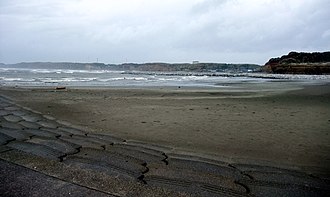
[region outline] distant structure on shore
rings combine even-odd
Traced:
[[[263,71],[268,73],[283,74],[312,74],[316,75],[325,74],[330,74],[330,52],[315,52],[311,53],[299,52],[291,52],[287,55],[283,55],[282,57],[272,58],[262,67]]]

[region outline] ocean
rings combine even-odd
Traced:
[[[79,70],[57,69],[33,69],[11,68],[0,68],[0,86],[24,86],[28,87],[59,86],[70,86],[74,87],[87,86],[99,86],[103,87],[110,86],[114,87],[133,86],[141,87],[152,86],[174,86],[211,87],[221,87],[228,86],[228,84],[241,83],[261,83],[286,80],[291,81],[330,83],[330,75],[287,75],[275,74],[253,73],[226,73],[208,72],[204,73],[184,72],[149,72],[127,71],[93,70]]]

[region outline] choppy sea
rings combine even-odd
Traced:
[[[206,87],[214,87],[221,86],[225,83],[238,83],[243,82],[258,83],[281,80],[303,81],[307,82],[309,81],[330,83],[330,75],[287,75],[275,74],[253,73],[224,73],[208,72],[204,73],[184,72],[149,72],[127,71],[92,70],[78,70],[56,69],[33,69],[11,68],[0,68],[0,86],[82,86],[164,86],[183,86]]]

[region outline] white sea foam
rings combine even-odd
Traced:
[[[24,79],[20,78],[12,78],[4,77],[0,77],[0,80],[7,81],[21,81]]]
[[[28,85],[39,86],[50,85],[54,84],[58,85],[75,86],[87,86],[91,85],[96,86],[123,86],[127,85],[132,86],[136,85],[141,86],[210,86],[217,87],[224,83],[235,83],[239,82],[258,83],[262,83],[266,81],[283,80],[294,80],[310,82],[313,81],[330,82],[330,75],[287,75],[275,74],[253,73],[216,73],[212,72],[204,73],[180,72],[130,72],[118,71],[96,70],[81,70],[59,69],[26,69],[22,68],[18,69],[8,68],[0,68],[0,85],[12,86],[15,85],[24,86]]]

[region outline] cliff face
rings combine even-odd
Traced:
[[[330,74],[330,52],[325,52],[321,53],[317,52],[311,53],[306,53],[290,52],[289,54],[281,57],[276,58],[272,58],[263,66],[262,70],[269,73],[286,74]]]

